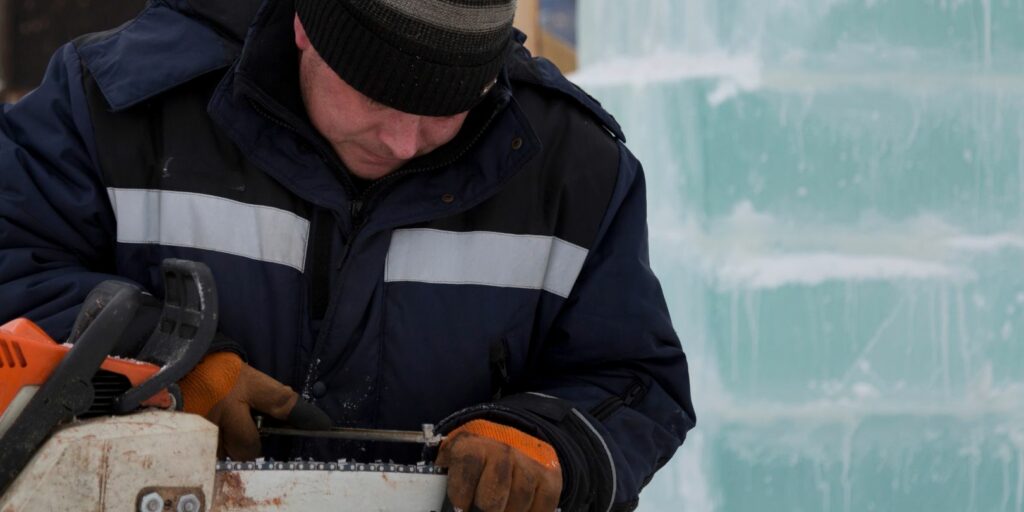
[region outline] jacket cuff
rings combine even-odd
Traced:
[[[605,512],[611,509],[615,497],[616,477],[611,454],[604,440],[587,417],[566,401],[555,397],[534,393],[525,393],[505,397],[496,402],[475,406],[461,410],[443,420],[436,428],[439,433],[446,434],[464,423],[476,419],[483,419],[507,425],[539,438],[552,445],[558,454],[563,474],[563,487],[559,505],[562,510]]]
[[[217,331],[211,341],[207,354],[210,354],[218,352],[230,352],[239,356],[243,362],[248,362],[247,356],[241,344],[233,339],[228,337],[219,331]]]

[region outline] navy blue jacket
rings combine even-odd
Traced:
[[[27,315],[58,339],[66,336],[87,292],[104,279],[126,279],[160,296],[159,263],[169,257],[203,261],[213,270],[220,297],[220,333],[242,345],[251,365],[296,388],[326,411],[337,425],[406,428],[442,421],[446,429],[475,416],[504,421],[552,441],[566,467],[564,504],[594,510],[631,509],[651,475],[670,458],[694,424],[685,357],[671,324],[660,286],[649,266],[643,173],[614,120],[550,64],[518,47],[487,101],[475,110],[455,141],[366,189],[355,186],[305,117],[297,91],[290,0],[270,0],[254,16],[237,2],[156,0],[124,27],[68,43],[54,56],[40,87],[0,114],[0,321]],[[304,441],[267,447],[276,456],[380,456],[414,460],[419,454],[375,451],[342,443]]]

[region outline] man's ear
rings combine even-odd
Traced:
[[[293,23],[295,35],[295,44],[300,51],[304,51],[310,48],[311,44],[306,33],[297,13],[296,13],[294,17]]]

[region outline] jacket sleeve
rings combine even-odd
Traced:
[[[684,441],[687,431],[695,425],[686,358],[671,324],[660,284],[649,266],[645,187],[641,165],[622,147],[617,184],[595,245],[539,356],[537,377],[525,386],[528,392],[508,396],[496,402],[459,412],[445,423],[461,423],[473,417],[485,417],[512,425],[544,438],[554,445],[562,462],[564,486],[561,506],[563,510],[631,510],[637,506],[639,491]]]
[[[0,322],[23,316],[36,322],[55,339],[62,340],[67,337],[82,302],[92,288],[106,279],[122,279],[112,275],[114,264],[115,221],[105,189],[100,180],[93,148],[93,135],[82,85],[81,63],[74,47],[69,43],[55,54],[39,87],[16,103],[4,106],[0,118],[0,281]]]

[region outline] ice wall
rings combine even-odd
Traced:
[[[642,495],[641,510],[744,511],[1024,511],[1024,0],[587,0],[579,3],[580,71],[573,77],[617,116],[647,171],[653,264],[664,282],[674,319],[691,360],[698,427],[679,454]]]

